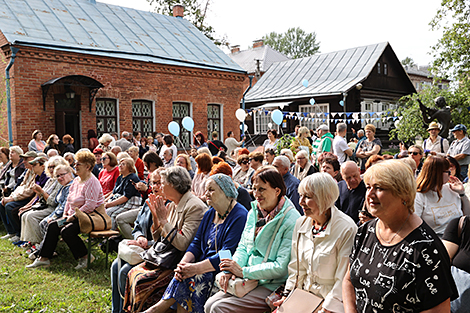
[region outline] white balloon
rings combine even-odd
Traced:
[[[248,130],[248,125],[246,124],[244,124],[245,127],[244,128],[244,132],[247,132]],[[242,130],[243,129],[242,126],[243,124],[240,125],[240,130]]]
[[[273,125],[272,125],[271,121],[269,124],[268,122],[268,128],[270,128],[271,129]]]
[[[237,109],[236,112],[236,118],[241,122],[243,122],[244,121],[246,116],[246,112],[242,109]]]

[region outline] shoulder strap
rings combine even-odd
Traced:
[[[460,241],[462,233],[463,226],[465,219],[466,216],[465,215],[463,216],[459,219],[458,230],[458,237]]]
[[[298,249],[300,238],[300,232],[298,233],[296,249],[297,249],[297,268],[296,278],[295,287],[293,288],[297,288],[299,275],[299,256],[299,247]],[[303,221],[302,220],[301,228],[307,219],[306,215]]]
[[[444,153],[443,142],[444,139],[441,137],[440,144],[441,149],[441,153]]]
[[[266,263],[267,259],[268,259],[273,242],[282,223],[287,214],[292,208],[292,206],[289,206],[284,213],[283,217],[281,218],[277,224],[276,228],[272,236],[266,252],[266,254],[264,258],[262,263]]]
[[[423,149],[426,150],[426,147],[428,139],[425,139],[423,143]]]

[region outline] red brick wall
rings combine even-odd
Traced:
[[[132,131],[132,119],[131,106],[132,100],[150,100],[155,102],[155,117],[156,131],[168,133],[167,125],[172,119],[172,103],[177,100],[191,103],[195,125],[194,132],[200,130],[207,133],[207,104],[215,103],[223,105],[223,130],[224,134],[231,130],[239,135],[239,124],[235,117],[235,113],[243,93],[246,76],[241,74],[163,65],[120,59],[25,47],[21,47],[11,72],[13,132],[13,137],[24,148],[31,138],[31,134],[34,129],[41,129],[45,138],[55,132],[54,93],[60,93],[62,87],[53,87],[49,89],[44,112],[43,107],[41,84],[55,78],[71,75],[82,75],[94,78],[105,86],[97,93],[96,98],[114,98],[119,100],[119,116],[120,130]],[[87,146],[86,137],[88,129],[96,129],[95,105],[90,113],[88,106],[88,88],[74,88],[75,92],[81,96],[81,120],[82,146]],[[1,135],[7,134],[6,129],[0,124]]]

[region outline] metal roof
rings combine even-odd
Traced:
[[[0,0],[0,30],[11,44],[34,46],[49,49],[67,51],[165,64],[237,72],[244,72],[242,68],[233,61],[220,49],[187,20],[164,15],[86,0]]]
[[[266,72],[271,65],[276,62],[289,60],[288,57],[267,45],[263,45],[263,46],[250,49],[229,54],[229,57],[238,64],[245,70],[249,73],[254,73],[256,69],[256,60],[260,60],[260,68],[261,72]]]
[[[364,81],[372,71],[375,65],[389,43],[387,42],[317,55],[309,57],[275,63],[268,70],[247,94],[245,100],[246,102],[273,101],[278,101],[308,97],[340,94],[346,92],[355,87],[357,83]],[[308,88],[304,87],[302,82],[305,78],[308,82]]]

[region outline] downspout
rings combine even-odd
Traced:
[[[242,98],[242,108],[245,112],[245,96],[252,87],[252,81],[254,77],[255,76],[249,76],[250,83],[248,87],[245,91]],[[242,130],[241,128],[242,134],[243,139],[245,135],[245,119],[242,123]],[[242,147],[245,147],[245,140],[242,145]]]
[[[10,47],[11,51],[11,54],[10,61],[5,71],[6,77],[6,87],[7,105],[8,127],[8,134],[9,146],[13,146],[12,125],[11,110],[11,106],[10,85],[10,75],[9,71],[13,65],[14,61],[15,61],[16,55],[19,50],[19,48],[14,47]]]

